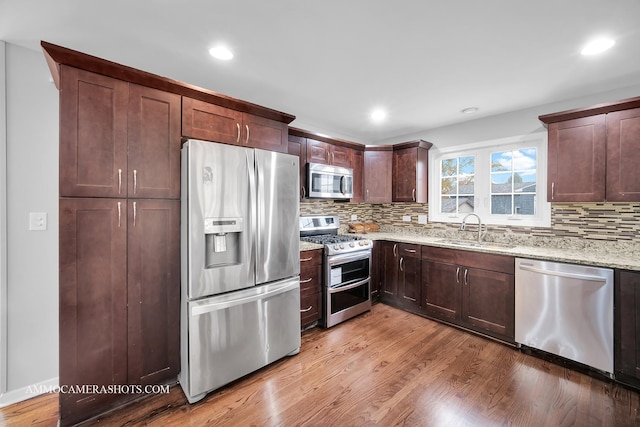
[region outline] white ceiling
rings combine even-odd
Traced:
[[[292,126],[364,143],[378,143],[441,126],[640,84],[640,0],[431,0],[101,0],[0,0],[0,40],[40,51],[40,39],[146,71],[196,85],[297,116]],[[618,40],[613,49],[598,57],[583,57],[579,53],[583,43],[602,33]],[[232,61],[222,62],[209,57],[208,48],[222,41],[236,53]],[[384,123],[373,124],[367,115],[377,106],[387,108],[388,116]],[[464,115],[459,111],[473,105],[481,110],[474,115]]]

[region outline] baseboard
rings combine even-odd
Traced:
[[[59,383],[59,378],[56,377],[51,379],[17,389],[0,394],[0,408],[26,400],[48,392],[57,391]]]

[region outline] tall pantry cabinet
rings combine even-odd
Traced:
[[[179,369],[179,324],[180,250],[179,246],[180,194],[181,96],[168,93],[60,64],[59,71],[60,107],[60,320],[60,386],[79,386],[143,385],[163,383],[175,379]],[[108,410],[136,397],[135,393],[87,393],[60,393],[60,425],[72,424]]]

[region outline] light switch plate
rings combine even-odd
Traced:
[[[418,223],[423,225],[427,224],[427,215],[418,215]]]
[[[354,214],[352,215],[351,216],[351,221],[355,221],[357,220],[357,216],[358,215]]]
[[[404,215],[403,217],[403,221],[406,222],[411,222],[411,216],[409,215]]]
[[[47,229],[47,212],[29,212],[29,230],[34,231],[43,231]]]

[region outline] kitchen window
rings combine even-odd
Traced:
[[[550,226],[550,205],[546,200],[546,179],[547,133],[538,133],[460,146],[434,150],[430,167],[430,202],[429,211],[430,221],[459,223],[466,214],[473,212],[479,215],[484,223],[498,225],[538,226],[545,227]]]

